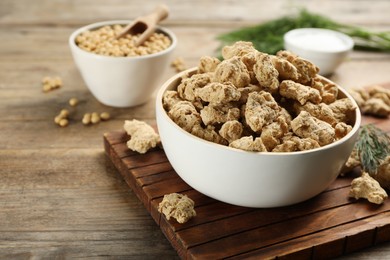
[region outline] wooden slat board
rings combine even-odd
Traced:
[[[254,258],[259,259],[293,257],[306,259],[311,258],[317,259],[330,258],[346,254],[390,240],[390,199],[380,206],[371,204],[364,200],[356,200],[348,198],[349,189],[351,181],[358,172],[352,173],[347,177],[339,178],[324,192],[312,199],[292,206],[269,209],[257,209],[235,206],[220,202],[210,198],[198,192],[185,183],[174,171],[168,161],[163,150],[155,149],[143,155],[138,154],[129,150],[125,144],[129,137],[124,131],[116,131],[104,134],[105,151],[130,187],[138,197],[182,259],[217,259],[224,258],[241,259]],[[161,201],[163,196],[173,192],[184,193],[195,201],[197,216],[184,224],[178,224],[173,218],[169,221],[157,211],[158,205]],[[390,133],[390,120],[364,117],[363,124],[373,123],[385,131]]]

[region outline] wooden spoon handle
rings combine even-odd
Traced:
[[[162,5],[157,6],[155,10],[144,18],[145,21],[152,24],[156,24],[165,19],[168,17],[169,11],[168,7],[166,5],[160,4]]]

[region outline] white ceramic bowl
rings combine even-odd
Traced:
[[[161,84],[160,80],[164,74],[165,70],[169,65],[171,55],[177,44],[176,36],[169,30],[158,26],[157,31],[165,34],[171,39],[172,43],[167,49],[157,53],[143,56],[131,57],[114,57],[99,55],[83,50],[76,45],[75,38],[81,33],[87,30],[93,30],[108,25],[121,24],[125,25],[131,22],[126,20],[114,20],[110,21],[100,22],[85,26],[74,31],[69,38],[69,44],[75,62],[87,86],[97,100],[106,105],[116,107],[129,107],[139,105],[146,102],[151,96],[157,87]]]
[[[353,48],[354,43],[351,37],[339,32],[327,29],[313,28],[302,28],[289,31],[284,36],[284,48],[312,62],[318,66],[320,70],[319,74],[324,75],[328,75],[334,72],[337,67],[346,59],[349,53]]]
[[[158,91],[156,101],[156,117],[158,129],[165,152],[171,164],[179,176],[193,188],[210,197],[228,203],[241,206],[266,208],[289,205],[309,199],[323,191],[335,180],[351,152],[358,134],[361,118],[360,112],[357,108],[355,123],[351,132],[343,138],[333,143],[320,148],[306,151],[282,153],[273,153],[251,152],[244,151],[213,143],[197,137],[185,131],[172,121],[164,109],[162,103],[163,93],[168,90],[176,89],[182,75],[195,69],[192,69],[178,74],[167,81]],[[350,98],[353,103],[357,107],[356,103],[345,90],[340,89],[340,95]]]

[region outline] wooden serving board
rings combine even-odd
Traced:
[[[130,187],[142,202],[160,228],[182,259],[214,259],[229,258],[234,259],[253,258],[258,259],[277,258],[322,259],[335,257],[346,254],[390,240],[390,198],[381,206],[372,204],[364,200],[357,200],[348,198],[349,189],[354,173],[347,177],[340,177],[324,192],[312,199],[292,206],[268,209],[258,209],[235,206],[217,201],[198,192],[185,183],[173,170],[162,149],[155,149],[143,155],[130,151],[125,144],[129,137],[123,130],[104,134],[105,151]],[[174,192],[186,194],[195,202],[196,217],[184,224],[178,224],[173,218],[169,221],[157,211],[158,206],[164,195]],[[364,117],[364,124],[373,123],[385,131],[390,133],[390,120],[379,119]]]

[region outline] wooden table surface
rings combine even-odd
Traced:
[[[103,133],[121,129],[125,119],[137,119],[155,123],[154,101],[153,97],[144,105],[132,108],[111,108],[98,103],[87,89],[73,62],[67,42],[70,33],[80,26],[98,21],[118,19],[131,19],[152,10],[161,1],[91,0],[70,1],[64,0],[0,0],[0,7],[0,259],[64,259],[73,258],[174,259],[178,256],[142,204],[128,187],[104,153],[103,142]],[[219,34],[242,26],[254,24],[293,12],[296,7],[303,6],[314,12],[327,15],[336,20],[377,30],[390,30],[390,2],[386,0],[364,0],[294,1],[290,0],[208,1],[192,1],[166,0],[172,14],[163,24],[177,34],[179,43],[174,57],[183,57],[187,67],[195,66],[201,55],[212,55],[219,44],[215,37]],[[360,87],[390,81],[390,54],[354,52],[330,79],[345,87]],[[343,257],[343,259],[390,259],[390,244],[386,243]],[[81,102],[73,112],[69,127],[60,128],[52,121],[62,108],[70,107],[67,103],[71,97],[77,97]],[[92,126],[82,126],[81,121],[83,113],[94,112],[111,112],[112,120]],[[42,93],[41,79],[45,76],[60,76],[63,80],[63,87],[48,93]],[[169,69],[161,83],[175,73],[173,69]]]

